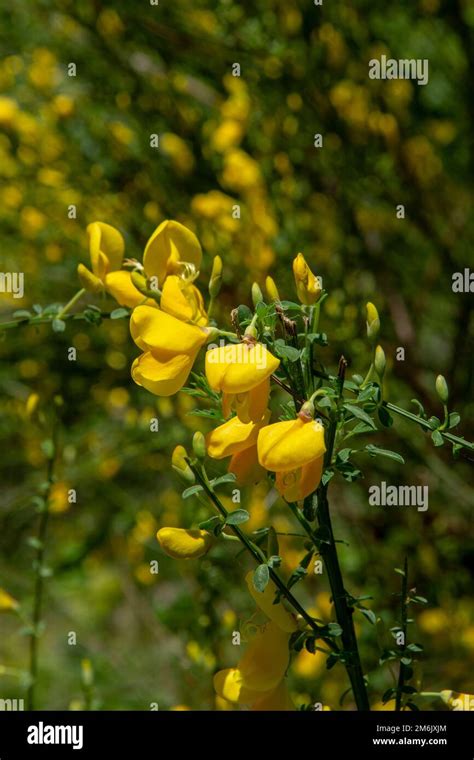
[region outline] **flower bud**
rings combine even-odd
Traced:
[[[187,453],[184,447],[178,444],[173,451],[172,456],[172,467],[183,479],[190,483],[195,483],[195,478],[194,474],[186,461]]]
[[[20,605],[18,601],[11,596],[7,591],[0,587],[0,612],[4,612],[13,611],[18,609]]]
[[[379,344],[376,348],[375,353],[374,363],[375,369],[381,381],[385,372],[386,364],[386,359],[384,351],[382,347]]]
[[[280,299],[279,293],[275,282],[271,276],[267,276],[265,282],[265,287],[268,298],[271,301],[279,301]]]
[[[322,289],[318,278],[312,272],[307,264],[303,255],[300,252],[293,261],[293,271],[298,297],[302,304],[307,305],[311,305],[317,302],[321,295]]]
[[[251,293],[252,295],[252,300],[254,307],[256,307],[258,303],[262,302],[263,300],[263,295],[260,286],[255,281],[252,285]]]
[[[213,264],[208,288],[211,299],[215,299],[218,295],[220,291],[222,282],[222,271],[223,267],[222,260],[220,256],[216,255],[213,260]]]
[[[206,447],[205,438],[201,431],[196,431],[194,434],[192,443],[195,456],[201,459],[204,459],[206,455]]]
[[[449,396],[449,392],[446,380],[443,375],[438,375],[436,379],[435,385],[438,396],[442,403],[446,406]]]
[[[366,306],[367,312],[367,335],[371,343],[375,343],[380,330],[380,321],[377,309],[373,303],[368,302]]]
[[[147,294],[148,288],[146,277],[137,271],[131,271],[131,280],[134,286],[142,293]]]
[[[77,268],[77,274],[83,288],[89,292],[96,294],[101,292],[104,290],[104,286],[102,280],[94,274],[87,269],[81,262]]]

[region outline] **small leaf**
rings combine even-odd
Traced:
[[[375,625],[376,623],[376,616],[372,610],[367,609],[363,608],[359,608],[360,612],[364,615],[371,624]]]
[[[370,428],[376,429],[375,424],[370,416],[364,410],[357,406],[349,403],[344,404],[345,409],[351,413],[355,417],[365,422]]]
[[[52,320],[52,327],[53,331],[57,333],[64,332],[64,331],[66,327],[66,323],[65,321],[61,319],[56,318]]]
[[[401,455],[397,453],[390,450],[380,448],[372,444],[370,444],[365,447],[365,451],[372,456],[383,456],[385,457],[401,463],[401,464],[405,464],[405,461]]]
[[[393,425],[393,418],[388,411],[384,406],[380,406],[378,410],[378,416],[380,421],[383,426],[388,428]]]
[[[275,352],[280,358],[287,359],[291,362],[297,361],[300,357],[300,351],[296,348],[285,344],[281,342],[276,341],[274,345]]]
[[[112,320],[125,318],[125,317],[129,316],[129,312],[128,309],[124,308],[119,308],[115,309],[110,313],[110,317]]]
[[[246,510],[242,509],[238,509],[230,513],[229,513],[226,519],[226,524],[231,525],[238,525],[245,522],[250,519],[250,514]]]
[[[333,470],[327,469],[326,469],[323,474],[322,479],[322,484],[325,486],[331,480],[334,475],[335,474]]]
[[[270,575],[268,566],[265,564],[260,564],[255,570],[253,574],[253,584],[256,590],[263,593],[269,581]]]
[[[202,486],[197,484],[189,487],[182,492],[182,498],[185,499],[189,498],[189,497],[198,493],[203,490]]]
[[[437,447],[443,446],[444,442],[444,439],[442,435],[439,431],[440,430],[434,430],[431,435],[431,437],[436,448]]]
[[[448,423],[448,425],[450,429],[456,427],[459,423],[461,421],[461,417],[459,413],[455,412],[453,412],[449,414]]]
[[[20,318],[29,318],[32,316],[30,311],[26,310],[18,310],[12,313],[14,314],[12,315],[15,319]]]
[[[210,481],[210,483],[213,488],[219,485],[220,485],[231,482],[235,482],[237,476],[233,473],[227,473],[214,479]]]

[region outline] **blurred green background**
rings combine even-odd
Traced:
[[[89,264],[85,226],[96,219],[117,226],[126,237],[126,255],[140,259],[147,239],[163,218],[177,219],[195,230],[204,248],[204,262],[199,284],[205,289],[213,255],[221,254],[225,267],[218,317],[228,325],[230,308],[250,300],[250,283],[272,273],[283,297],[294,299],[291,259],[301,250],[330,293],[321,325],[331,338],[322,360],[332,369],[343,351],[353,372],[366,371],[365,302],[374,301],[382,318],[382,340],[389,362],[386,397],[408,408],[414,395],[439,416],[433,378],[441,371],[450,383],[452,408],[462,413],[461,434],[473,439],[473,295],[452,293],[452,275],[472,263],[474,2],[422,0],[379,5],[362,0],[356,6],[279,0],[149,3],[57,0],[13,1],[0,7],[0,270],[25,273],[25,298],[0,293],[0,315],[5,321],[15,309],[66,301],[78,290],[77,263]],[[194,429],[208,430],[207,421],[188,414],[195,404],[188,395],[159,400],[133,384],[128,370],[137,350],[129,337],[127,319],[99,324],[69,323],[64,334],[54,334],[48,326],[7,331],[0,342],[0,442],[1,446],[0,583],[29,610],[31,606],[33,550],[26,541],[35,531],[34,497],[45,477],[46,459],[40,443],[50,434],[24,412],[28,395],[39,393],[41,411],[48,417],[54,396],[62,396],[58,480],[48,541],[48,561],[55,574],[47,581],[45,629],[41,644],[39,706],[49,710],[81,706],[81,659],[93,661],[96,706],[106,709],[174,708],[217,709],[211,674],[238,660],[231,633],[254,611],[243,581],[249,562],[225,546],[198,562],[175,562],[162,554],[154,536],[159,525],[189,525],[196,520],[197,501],[180,499],[181,488],[169,465],[173,445],[190,441]],[[399,451],[408,462],[404,468],[388,460],[370,460],[358,484],[334,483],[332,502],[340,553],[350,592],[374,596],[369,605],[390,627],[396,623],[399,577],[392,571],[409,556],[410,582],[430,603],[418,611],[411,636],[424,644],[423,689],[473,691],[474,649],[472,463],[452,460],[449,446],[435,451],[427,435],[397,420],[392,432],[378,434],[373,441]],[[300,655],[291,671],[290,684],[295,703],[323,701],[335,709],[347,683],[343,669],[324,670],[324,658]],[[382,480],[395,484],[429,484],[429,511],[369,507],[367,489]],[[396,58],[429,58],[429,84],[424,87],[408,80],[368,80],[368,61],[383,54]],[[373,705],[393,682],[387,667],[375,671],[379,654],[373,627],[362,617],[357,621]],[[28,643],[13,615],[1,616],[0,664],[25,668]],[[301,600],[324,616],[331,615],[325,576],[313,576],[297,588]],[[265,486],[244,491],[241,505],[250,510],[254,529],[268,523]],[[0,676],[0,697],[22,697],[21,683],[9,676]],[[272,521],[284,530],[293,525],[280,501],[270,509]],[[285,570],[293,569],[303,554],[298,544],[286,544]],[[77,504],[67,504],[67,489],[77,490]],[[159,575],[150,575],[149,561],[159,560]],[[150,134],[159,134],[160,148],[150,148]],[[396,205],[405,205],[406,219],[396,219]],[[151,417],[159,418],[159,433],[150,433]],[[405,362],[394,359],[399,346],[405,347]],[[70,346],[77,348],[77,362],[67,360]],[[316,133],[323,134],[323,148],[313,147]],[[70,631],[77,633],[77,646],[67,645]],[[115,305],[87,298],[107,311]],[[241,219],[231,216],[235,203],[241,207]],[[76,77],[67,76],[70,62],[77,66]],[[241,77],[231,76],[234,63],[240,64]],[[68,218],[69,206],[76,205],[77,219]]]

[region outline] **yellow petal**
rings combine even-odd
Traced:
[[[160,529],[157,533],[157,538],[163,550],[168,556],[179,559],[193,559],[198,558],[207,553],[213,542],[213,537],[208,533],[199,529],[191,530],[176,528],[169,528],[165,527]]]
[[[262,417],[268,405],[270,390],[270,379],[266,378],[263,382],[245,393],[235,394],[223,394],[222,402],[224,415],[227,417],[231,409],[235,410],[241,422],[259,421]]]
[[[136,358],[132,365],[131,372],[133,380],[139,385],[145,388],[152,393],[159,396],[169,396],[178,392],[184,385],[188,377],[193,365],[193,358],[184,354],[179,354],[165,361],[158,361],[149,351]]]
[[[181,278],[176,275],[171,275],[167,277],[162,290],[162,295],[160,303],[162,309],[169,314],[181,320],[192,322],[200,326],[205,326],[208,322],[208,318],[206,313],[202,296],[200,292],[194,285],[187,283]]]
[[[164,360],[178,354],[187,354],[194,357],[199,349],[207,341],[208,333],[206,328],[188,324],[181,321],[159,309],[144,305],[138,307],[133,311],[130,322],[131,335],[136,344],[144,351],[151,351],[157,358]]]
[[[248,689],[243,686],[242,675],[237,668],[229,668],[215,673],[213,681],[215,690],[218,696],[234,704],[249,704],[255,701],[261,695],[257,692]]]
[[[314,492],[319,485],[322,476],[324,457],[322,456],[300,468],[293,470],[276,473],[275,485],[280,494],[284,497],[286,501],[291,502],[302,500]]]
[[[131,272],[123,270],[119,270],[107,274],[105,278],[105,285],[106,289],[115,300],[122,306],[133,308],[146,301],[149,306],[154,306],[152,300],[145,297],[133,284],[131,280]]]
[[[270,414],[268,410],[259,422],[242,423],[237,416],[232,418],[209,433],[206,438],[206,444],[208,455],[213,458],[220,459],[227,457],[242,451],[256,444],[258,435],[260,428],[268,421]]]
[[[6,591],[0,587],[0,612],[14,611],[20,607],[19,602],[15,599]]]
[[[81,263],[77,266],[77,273],[82,286],[89,292],[96,294],[104,290],[104,286],[103,281],[98,277],[94,274]]]
[[[266,693],[251,706],[251,711],[292,711],[296,709],[290,697],[285,680],[282,680],[275,690]]]
[[[231,394],[237,394],[247,392],[259,385],[277,369],[280,363],[278,359],[271,354],[263,344],[242,342],[238,344],[230,344],[213,348],[206,352],[205,370],[208,381],[212,389]]]
[[[255,602],[261,611],[282,630],[288,633],[292,633],[297,629],[297,625],[294,616],[284,607],[282,603],[274,604],[275,596],[277,589],[273,581],[270,579],[263,592],[256,590],[253,583],[253,571],[250,571],[245,578],[248,589]]]
[[[144,268],[148,277],[156,276],[158,280],[158,286],[162,288],[168,274],[179,273],[183,269],[178,262],[185,262],[193,265],[195,270],[199,270],[202,258],[202,251],[200,243],[194,233],[178,222],[171,220],[166,220],[159,225],[148,241],[145,249],[143,261]]]
[[[297,469],[322,456],[326,449],[324,439],[324,427],[316,420],[304,421],[298,418],[296,420],[284,421],[273,424],[261,429],[258,439],[258,453],[260,462],[268,471],[281,472]]]
[[[233,454],[228,467],[228,472],[234,473],[236,477],[236,482],[239,486],[243,486],[255,484],[262,480],[266,474],[265,470],[258,462],[257,446],[254,445],[244,450]]]
[[[87,226],[87,232],[89,240],[89,248],[93,272],[102,279],[105,275],[108,272],[120,269],[122,263],[125,247],[124,239],[120,232],[112,226],[102,222],[93,222]]]
[[[283,631],[274,623],[270,622],[261,628],[250,642],[238,665],[238,669],[242,675],[242,683],[246,688],[256,691],[268,691],[275,688],[284,675],[289,661],[289,634]]]

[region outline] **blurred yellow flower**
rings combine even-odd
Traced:
[[[210,534],[202,530],[196,529],[192,530],[177,528],[164,527],[157,531],[157,538],[160,545],[163,550],[168,556],[178,559],[195,559],[200,557],[207,553],[211,546],[214,540]]]

